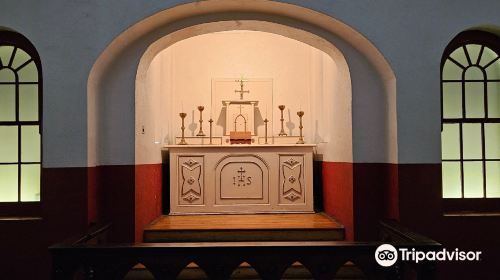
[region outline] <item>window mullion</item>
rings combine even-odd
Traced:
[[[7,66],[8,67],[12,68],[11,67],[14,60],[14,58],[16,54],[18,48],[14,46],[9,62]]]
[[[459,134],[460,140],[459,138],[460,146],[460,171],[461,189],[461,197],[464,198],[464,176],[463,157],[463,134],[462,136],[463,131],[462,126],[464,124],[460,123],[459,124]]]
[[[500,57],[500,56],[497,56],[496,58],[491,61],[483,67],[484,69],[488,68],[491,64],[495,63]]]
[[[470,67],[471,64],[472,66],[472,62],[469,55],[468,51],[466,47],[466,45],[463,45],[462,47],[464,51],[465,56],[466,56],[467,61]]]
[[[19,82],[19,77],[17,73],[16,71],[15,74],[15,108],[18,133],[17,141],[18,140],[17,146],[18,145],[17,149],[18,155],[18,161],[17,165],[18,169],[17,175],[18,175],[17,181],[18,187],[18,202],[22,201],[21,200],[21,142],[22,144],[21,137],[21,130],[20,115],[20,111]],[[17,50],[17,48],[15,48],[12,55],[11,61],[9,65],[11,65],[15,54],[15,50]]]
[[[481,134],[482,142],[481,140],[482,148],[482,164],[483,174],[482,172],[483,178],[483,198],[486,198],[486,160],[485,162],[486,157],[485,152],[486,154],[485,143],[485,134],[484,123],[481,123]]]
[[[476,61],[475,65],[479,65],[479,63],[481,59],[484,49],[485,46],[483,45],[481,45],[480,51],[478,55],[477,61]]]

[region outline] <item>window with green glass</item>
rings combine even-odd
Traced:
[[[500,38],[483,42],[480,38],[472,40],[470,36],[461,43],[455,42],[445,53],[442,62],[441,84],[442,114],[442,130],[441,135],[442,155],[442,170],[443,198],[500,198],[500,59],[499,54]]]
[[[16,35],[9,31],[0,31],[0,202],[35,202],[40,201],[41,147],[41,120],[40,103],[41,99],[40,62],[39,58],[31,44],[24,37]]]

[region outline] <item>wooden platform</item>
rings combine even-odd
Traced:
[[[199,242],[222,241],[327,241],[344,240],[345,235],[343,225],[337,222],[333,219],[322,213],[317,213],[313,214],[274,214],[240,215],[198,215],[176,216],[163,216],[157,219],[144,230],[144,242]]]

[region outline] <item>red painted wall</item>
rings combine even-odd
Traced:
[[[87,167],[87,198],[88,196],[87,203],[87,221],[89,225],[98,222],[99,216],[102,214],[99,207],[103,204],[98,202],[98,200],[101,196],[100,189],[97,187],[99,186],[98,181],[98,167]]]
[[[0,278],[4,279],[49,279],[50,273],[50,258],[48,247],[73,235],[83,232],[87,226],[87,168],[42,168],[41,177],[41,201],[38,213],[36,213],[36,219],[24,220],[0,219],[0,255],[2,272]]]
[[[326,213],[340,221],[345,227],[347,240],[376,240],[378,237],[378,221],[387,218],[399,219],[399,209],[398,172],[397,165],[393,164],[369,163],[354,163],[323,162],[322,168],[323,182],[323,202]]]
[[[353,188],[355,240],[362,241],[378,240],[378,223],[381,219],[392,218],[398,219],[399,215],[398,175],[397,165],[384,163],[354,163],[353,170],[354,186]]]
[[[462,250],[479,250],[483,252],[481,262],[447,262],[439,263],[437,268],[441,279],[499,279],[497,266],[500,262],[500,215],[494,216],[446,216],[442,209],[441,188],[441,164],[400,164],[398,172],[401,204],[401,222],[409,228],[415,231],[428,236],[443,244],[446,248],[453,249],[458,248]]]
[[[88,216],[87,218],[89,222],[112,222],[112,230],[109,235],[110,240],[114,242],[141,242],[144,228],[153,220],[161,215],[162,179],[162,164],[151,164],[149,165],[125,166],[101,166],[88,168],[88,187],[87,191],[88,197]]]
[[[100,211],[100,220],[113,222],[108,238],[113,242],[134,242],[135,238],[135,167],[130,165],[122,166],[98,166],[98,183],[97,187],[101,196],[98,200],[98,206],[101,202]]]
[[[353,185],[353,163],[345,163],[323,162],[322,168],[323,182],[323,203],[325,211],[327,214],[341,222],[345,226],[346,239],[351,241],[354,240],[354,224]]]
[[[135,170],[135,242],[143,242],[143,232],[145,227],[162,214],[162,164],[151,164],[147,165],[136,165]]]
[[[323,162],[322,167],[325,212],[335,217],[345,225],[348,240],[372,239],[378,219],[385,217],[399,217],[401,222],[411,229],[435,239],[451,249],[483,250],[483,260],[477,263],[465,263],[451,262],[438,264],[438,271],[442,279],[499,279],[493,268],[500,264],[500,216],[467,217],[463,216],[450,217],[443,215],[441,200],[441,164],[403,164],[397,165],[368,163],[358,164]],[[0,249],[2,255],[3,273],[13,279],[48,279],[50,275],[50,257],[46,247],[85,230],[89,222],[108,220],[113,222],[112,240],[118,242],[132,242],[140,239],[143,227],[161,211],[161,185],[162,177],[160,165],[143,165],[139,166],[108,166],[93,168],[42,168],[42,187],[41,220],[21,221],[0,220]]]

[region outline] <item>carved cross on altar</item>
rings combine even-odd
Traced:
[[[247,80],[245,80],[242,78],[238,80],[235,81],[240,83],[240,90],[235,90],[235,93],[239,93],[240,95],[240,100],[243,100],[243,95],[244,93],[248,93],[251,91],[247,90],[244,90],[244,82],[247,82]]]
[[[240,182],[244,182],[245,177],[244,173],[247,172],[242,168],[244,167],[240,167],[240,169],[236,172],[241,173],[238,176],[238,178]]]
[[[249,176],[245,176],[246,170],[241,166],[237,171],[238,175],[233,177],[233,185],[242,186],[252,185],[251,184],[251,177]]]

